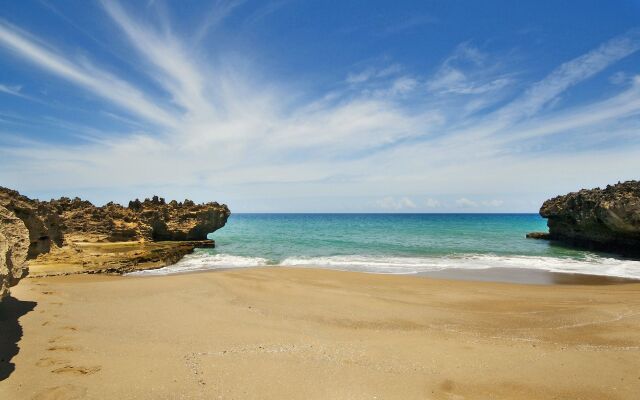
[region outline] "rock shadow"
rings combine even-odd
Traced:
[[[15,364],[11,363],[12,358],[19,353],[19,342],[23,335],[23,331],[18,319],[36,308],[37,303],[32,301],[22,301],[10,296],[4,298],[0,303],[0,381],[4,380],[10,376],[15,369]]]

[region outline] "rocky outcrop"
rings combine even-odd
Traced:
[[[224,226],[230,214],[229,207],[215,203],[196,204],[188,199],[183,202],[172,201],[167,204],[164,199],[155,196],[151,199],[130,201],[128,208],[111,202],[100,208],[78,198],[73,199],[63,198],[45,203],[50,211],[61,217],[63,237],[67,241],[97,242],[206,240],[208,234]]]
[[[26,257],[31,270],[37,274],[54,274],[78,272],[128,272],[136,269],[161,267],[175,262],[196,247],[212,247],[215,243],[207,239],[207,235],[224,226],[230,214],[228,207],[214,202],[201,204],[188,200],[182,202],[172,201],[168,203],[156,196],[150,199],[130,201],[127,207],[112,202],[98,208],[86,200],[65,198],[48,201],[32,200],[12,190],[0,187],[0,204],[8,220],[21,222],[26,236],[21,244],[26,246]],[[4,220],[0,232],[7,230],[13,224]],[[3,260],[3,266],[9,265]]]
[[[50,208],[47,203],[33,200],[21,195],[16,191],[0,187],[0,205],[10,211],[17,217],[22,220],[28,229],[30,242],[28,253],[28,258],[34,258],[41,254],[49,252],[52,246],[57,247],[62,246],[63,238],[61,227],[62,223],[59,214]]]
[[[10,211],[4,207],[0,205],[0,300],[9,294],[9,288],[14,285],[27,274],[26,260],[29,247],[29,232],[23,222]]]
[[[164,241],[95,243],[77,242],[40,256],[36,259],[29,261],[29,276],[33,277],[89,273],[120,274],[143,270],[159,268],[174,264],[187,254],[192,253],[195,248],[215,247],[215,243],[211,239],[202,241]]]
[[[526,234],[526,238],[533,239],[548,240],[551,238],[550,237],[549,233],[545,232],[531,232]]]
[[[540,209],[540,215],[548,219],[549,239],[558,241],[571,245],[603,251],[618,253],[625,256],[640,257],[640,181],[629,181],[614,185],[610,185],[603,189],[598,188],[589,190],[583,190],[556,197],[545,202]]]

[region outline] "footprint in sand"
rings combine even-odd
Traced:
[[[55,369],[50,372],[58,374],[82,375],[88,375],[93,374],[101,370],[100,366],[85,367],[81,366],[74,366],[68,365],[63,367]]]
[[[34,400],[68,400],[81,399],[85,397],[88,390],[84,387],[69,384],[65,385],[49,388],[39,393],[32,398]]]
[[[75,348],[71,346],[61,345],[56,345],[58,346],[53,346],[48,348],[47,350],[50,351],[63,351],[70,352],[75,351]]]
[[[68,341],[69,339],[68,337],[62,336],[58,336],[48,340],[48,343],[51,345],[60,344],[60,342]]]
[[[70,331],[74,332],[78,330],[76,327],[72,326],[66,326],[62,327],[63,330]]]
[[[51,323],[50,322],[50,321],[46,321],[42,323],[41,326],[46,326]]]
[[[36,366],[41,367],[50,367],[55,365],[59,365],[68,364],[70,360],[64,360],[56,359],[48,357],[45,357],[36,362]]]
[[[454,383],[452,380],[448,379],[445,379],[440,385],[440,389],[446,392],[451,392],[454,388]]]

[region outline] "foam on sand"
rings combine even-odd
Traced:
[[[134,272],[126,275],[166,275],[178,273],[192,272],[210,270],[248,267],[263,266],[267,264],[267,260],[259,257],[245,257],[232,255],[222,254],[194,253],[186,256],[176,264],[161,268],[152,270],[146,270]]]
[[[272,262],[262,257],[248,257],[225,254],[212,254],[203,252],[189,255],[174,265],[154,270],[135,272],[130,275],[163,275],[186,272],[223,269],[265,266],[265,265],[299,267],[313,267],[362,272],[388,274],[415,274],[453,269],[463,269],[476,270],[493,268],[530,269],[561,273],[584,274],[635,279],[640,279],[640,261],[629,260],[591,255],[581,258],[534,256],[505,256],[489,254],[465,254],[435,257],[397,257],[350,255],[315,257],[289,257],[279,262]]]

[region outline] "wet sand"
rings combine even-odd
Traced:
[[[284,399],[636,399],[640,389],[640,283],[605,285],[527,285],[366,274],[308,269],[258,268],[156,277],[114,277],[83,275],[27,279],[11,290],[17,300],[4,309],[0,328],[8,333],[11,313],[23,314],[8,337],[16,340],[20,351],[3,343],[3,371],[9,371],[0,384],[1,399],[177,399]]]
[[[538,285],[610,285],[619,284],[640,283],[638,280],[619,277],[563,273],[553,272],[536,269],[514,268],[493,268],[472,270],[470,269],[459,269],[451,268],[445,270],[421,273],[420,276],[434,278],[490,282],[497,282]]]

